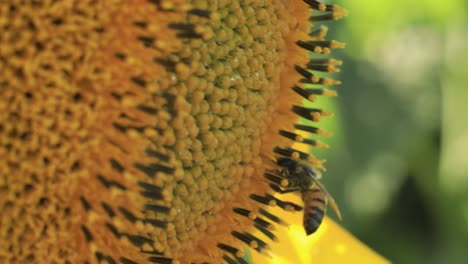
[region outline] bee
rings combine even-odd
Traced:
[[[324,185],[319,182],[321,174],[305,161],[301,160],[296,160],[286,157],[277,158],[277,164],[283,168],[277,171],[280,175],[286,179],[287,184],[281,186],[282,188],[272,184],[272,188],[279,193],[300,192],[301,194],[304,205],[303,225],[307,235],[313,234],[319,227],[323,219],[327,205],[329,204],[341,221],[342,217],[334,198],[329,194]]]

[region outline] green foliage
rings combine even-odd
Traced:
[[[324,177],[324,181],[337,200],[344,214],[344,226],[384,256],[397,263],[464,263],[468,256],[465,248],[468,243],[468,123],[465,116],[468,111],[468,93],[466,87],[467,82],[468,34],[466,19],[467,3],[463,0],[442,1],[438,0],[410,1],[397,0],[393,1],[357,0],[353,1],[341,1],[340,5],[348,9],[351,15],[338,23],[341,27],[332,38],[347,42],[347,48],[336,53],[336,57],[344,60],[341,79],[345,83],[337,88],[339,95],[338,100],[328,98],[320,102],[328,110],[335,109],[336,117],[325,122],[327,129],[334,132],[335,137],[323,140],[332,146],[329,150],[320,150],[317,156],[327,158],[328,171]]]

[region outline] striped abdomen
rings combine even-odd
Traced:
[[[307,235],[314,233],[319,227],[324,217],[327,201],[325,194],[316,186],[308,190],[302,191],[302,197],[304,204],[303,226],[304,226]]]

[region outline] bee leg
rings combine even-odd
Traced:
[[[274,184],[270,184],[270,187],[275,191],[281,194],[291,193],[292,192],[299,191],[299,189],[298,188],[294,188],[282,189],[278,186]]]

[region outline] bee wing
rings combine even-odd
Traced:
[[[331,207],[334,211],[340,220],[342,220],[342,216],[337,204],[334,199],[328,192],[323,184],[321,184],[317,178],[312,175],[310,175],[313,181],[324,194],[327,198]]]
[[[320,179],[322,178],[322,174],[317,170],[314,169],[314,168],[307,166],[303,166],[303,170],[305,170],[308,175],[316,179]]]

